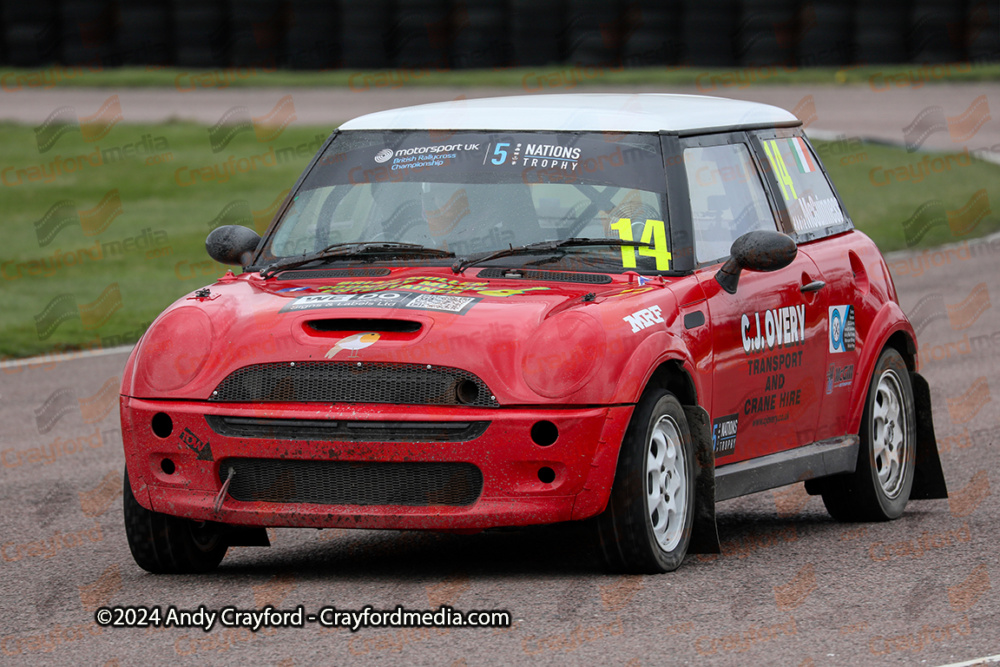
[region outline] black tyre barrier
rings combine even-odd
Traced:
[[[226,67],[231,63],[229,54],[231,41],[228,12],[224,3],[218,0],[173,0],[173,6],[176,42],[175,48],[176,58],[176,65],[183,67]]]
[[[59,61],[58,50],[59,41],[56,36],[56,21],[30,22],[25,21],[7,25],[4,31],[4,35],[8,56],[7,62],[12,66],[29,67]]]
[[[510,21],[512,54],[510,65],[517,67],[529,67],[561,63],[563,59],[562,43],[564,36],[565,17],[563,0],[512,0]]]
[[[353,0],[341,0],[340,5],[342,67],[349,69],[378,69],[387,67],[389,63],[387,44],[390,22],[390,3],[386,0],[367,0],[360,2]]]
[[[506,0],[478,0],[474,2],[453,2],[451,9],[451,22],[452,36],[449,57],[451,67],[458,69],[503,67],[508,63],[511,56],[511,35]]]
[[[632,0],[625,7],[621,20],[621,61],[624,66],[637,67],[678,64],[681,56],[681,24],[682,8],[679,3],[663,3],[656,0]]]
[[[99,62],[105,65],[116,65],[120,63],[116,47],[117,17],[117,5],[110,0],[97,1],[93,0],[63,0],[59,7],[59,26],[58,33],[61,46],[61,62],[71,65]]]
[[[166,0],[155,2],[148,2],[142,5],[121,4],[118,10],[119,22],[116,37],[116,55],[122,65],[167,65],[174,62],[175,56],[173,51],[175,40],[174,36],[173,15]]]
[[[329,69],[339,67],[341,59],[340,39],[341,19],[340,9],[323,0],[291,0],[290,5],[290,14],[283,63],[292,69]]]
[[[973,62],[995,62],[1000,61],[1000,5],[982,0],[973,0],[969,5],[967,10],[964,37],[964,44],[968,59]]]
[[[909,0],[884,0],[878,3],[863,3],[858,6],[855,16],[854,36],[855,48],[855,63],[871,65],[906,62],[909,22]]]
[[[233,66],[240,67],[278,64],[284,48],[286,34],[290,20],[290,5],[282,0],[230,0],[228,10],[231,28],[230,61]]]
[[[5,48],[3,57],[5,62],[15,66],[32,66],[59,60],[59,46],[57,4],[52,0],[40,0],[36,2],[15,2],[4,0],[0,6],[0,31]]]
[[[740,19],[736,35],[735,53],[741,65],[756,67],[782,65],[790,65],[794,63],[796,40],[796,0],[742,0]]]
[[[447,68],[451,34],[449,7],[448,0],[395,0],[395,13],[389,35],[390,56],[394,66],[405,68]]]
[[[570,63],[578,65],[596,65],[601,66],[616,65],[620,63],[621,25],[621,17],[619,4],[611,0],[568,0],[566,12],[566,58]]]
[[[833,66],[852,62],[854,49],[852,29],[854,19],[852,6],[835,0],[814,0],[799,7],[795,41],[797,49],[796,64],[800,66]]]
[[[684,0],[683,5],[681,40],[681,63],[692,66],[719,67],[729,67],[735,65],[734,41],[736,34],[738,5],[736,0]]]
[[[296,69],[481,68],[562,66],[627,67],[683,65],[695,67],[840,66],[854,64],[1000,62],[1000,7],[994,0],[882,0],[878,2],[817,0],[449,0],[149,0],[142,3],[123,0],[0,0],[0,65],[34,67],[58,64],[95,67],[170,65],[184,68],[287,67]]]
[[[914,0],[910,28],[909,58],[915,62],[955,62],[963,58],[963,51],[965,11],[964,3],[951,0]]]
[[[0,4],[0,18],[5,25],[28,23],[43,23],[55,20],[58,6],[56,0],[40,0],[36,2],[17,2],[10,0],[3,0]]]

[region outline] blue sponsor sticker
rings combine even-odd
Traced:
[[[855,327],[853,306],[848,305],[830,306],[829,311],[829,352],[836,353],[851,351],[855,350]]]

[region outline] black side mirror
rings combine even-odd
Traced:
[[[788,266],[797,256],[797,247],[794,241],[788,236],[775,231],[757,230],[743,235],[736,239],[731,246],[731,255],[715,275],[716,280],[725,291],[731,294],[736,293],[740,272],[744,269],[765,272],[774,271]]]
[[[220,263],[241,266],[245,266],[249,264],[252,254],[256,250],[261,238],[256,232],[244,226],[232,225],[225,225],[217,228],[210,233],[206,239],[206,249],[211,258]]]

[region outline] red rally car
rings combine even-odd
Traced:
[[[929,388],[916,369],[917,343],[879,249],[851,221],[796,117],[776,107],[724,99],[681,95],[554,95],[454,101],[369,114],[342,125],[315,155],[264,235],[234,225],[214,229],[205,243],[212,258],[243,268],[174,302],[149,328],[127,362],[120,394],[125,456],[124,516],[130,549],[138,565],[151,572],[201,572],[216,568],[230,545],[268,545],[266,526],[473,531],[487,528],[591,519],[610,569],[650,573],[674,570],[688,552],[718,552],[715,502],[800,481],[840,520],[888,520],[900,516],[909,499],[947,497],[931,421]]]

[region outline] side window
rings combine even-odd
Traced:
[[[795,136],[760,140],[788,212],[795,232],[800,233],[815,232],[822,229],[841,225],[846,222],[846,217],[829,185],[817,160],[804,140]]]
[[[695,254],[698,264],[729,257],[732,242],[747,232],[760,229],[769,230],[777,229],[762,183],[746,146],[742,144],[732,144],[704,147],[693,147],[684,149],[684,164],[686,169],[692,215],[692,226],[695,237]]]

